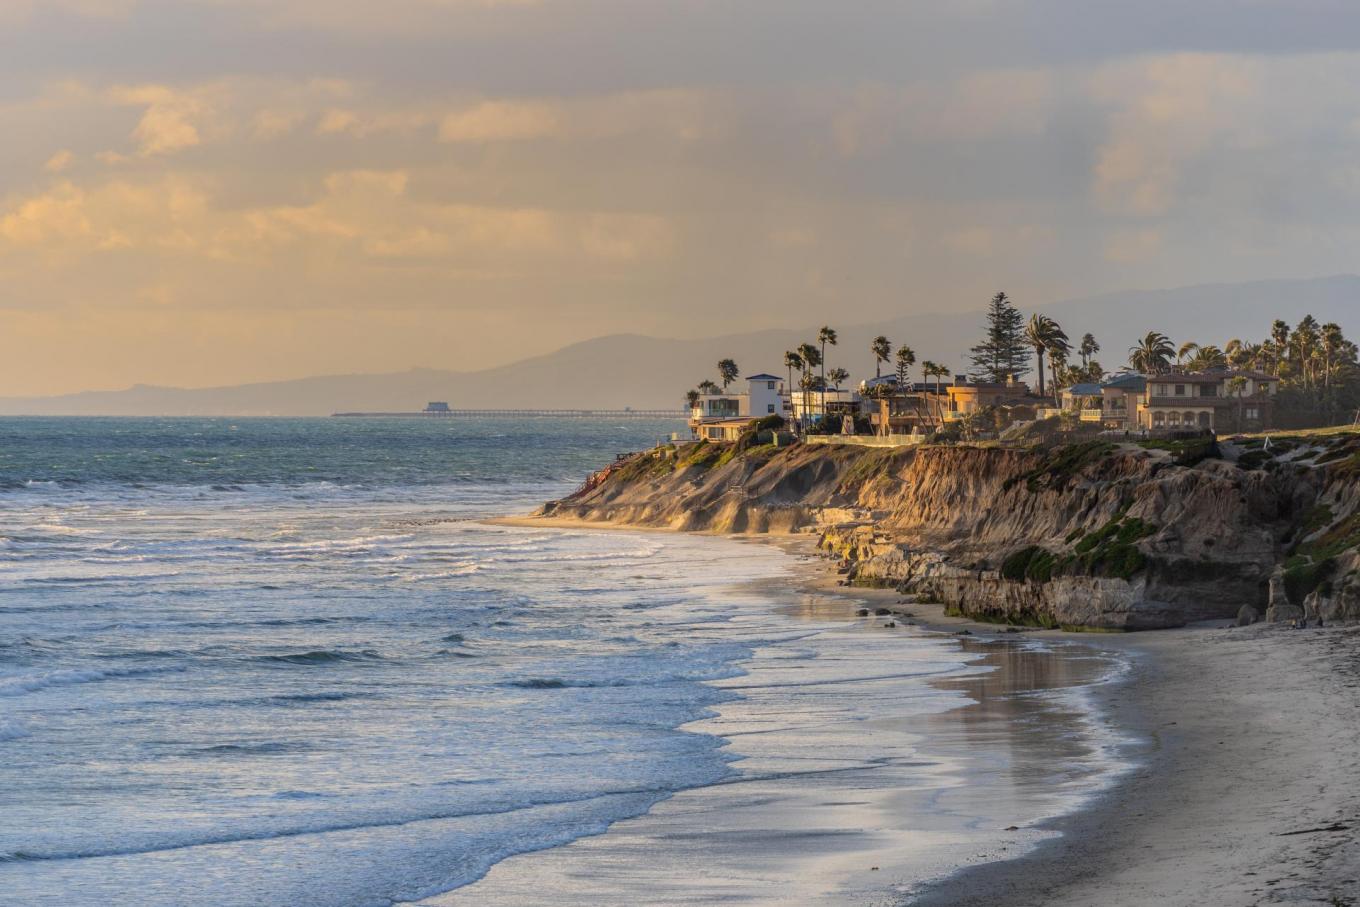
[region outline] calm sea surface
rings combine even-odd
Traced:
[[[759,692],[742,684],[755,654],[791,668],[816,660],[815,625],[773,615],[768,600],[730,591],[738,581],[787,575],[791,559],[772,548],[709,538],[496,527],[477,518],[522,512],[569,490],[614,454],[649,444],[679,427],[671,422],[632,420],[301,420],[0,418],[0,904],[372,905],[419,900],[473,885],[500,861],[595,835],[681,792],[725,784],[762,761],[788,773],[788,756],[733,748],[719,717],[734,704],[760,702],[770,716],[795,714],[808,693],[791,672]],[[914,672],[873,663],[814,680],[818,684],[865,679],[870,695],[908,702],[883,683]],[[913,671],[934,677],[976,674],[975,658],[933,642]],[[910,701],[913,714],[941,713],[967,700],[962,692],[921,688]]]

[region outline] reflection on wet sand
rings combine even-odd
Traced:
[[[640,817],[615,823],[607,833],[546,852],[504,860],[482,882],[431,900],[430,905],[493,907],[542,903],[545,891],[559,905],[834,905],[896,901],[926,882],[970,863],[1016,856],[1053,833],[1034,828],[1043,819],[1068,810],[1111,775],[1102,727],[1082,701],[1081,687],[1104,676],[1116,662],[1088,645],[1049,645],[1021,636],[992,641],[885,625],[885,618],[848,619],[859,605],[843,597],[762,586],[746,590],[753,606],[713,631],[769,634],[770,641],[756,648],[742,676],[712,682],[733,697],[684,730],[724,739],[734,775],[714,785],[682,791]]]

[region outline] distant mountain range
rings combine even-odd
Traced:
[[[506,366],[472,372],[420,369],[397,373],[339,375],[222,387],[190,389],[139,385],[127,389],[41,397],[0,397],[0,415],[135,415],[314,416],[340,411],[415,411],[431,400],[446,400],[456,409],[550,408],[681,408],[684,392],[705,378],[717,380],[715,364],[720,358],[734,358],[746,374],[764,371],[784,375],[783,352],[815,337],[817,324],[793,330],[772,330],[688,340],[622,334],[599,337]],[[1075,343],[1085,331],[1093,333],[1104,349],[1095,357],[1110,371],[1123,363],[1134,340],[1151,329],[1166,333],[1178,344],[1187,340],[1221,344],[1233,336],[1261,340],[1277,316],[1293,323],[1307,313],[1360,335],[1360,276],[1343,275],[1323,278],[1205,285],[1163,290],[1118,292],[1044,306],[1039,309],[1059,321]],[[880,334],[913,347],[919,360],[932,359],[962,371],[968,362],[966,352],[982,333],[981,310],[959,313],[917,314],[868,324],[847,324],[833,317],[841,342],[827,353],[831,366],[845,366],[857,380],[874,372],[869,340]],[[1028,315],[1026,300],[1017,302]]]

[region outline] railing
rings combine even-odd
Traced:
[[[849,445],[869,447],[884,447],[889,448],[921,445],[930,436],[923,434],[912,435],[906,434],[892,435],[810,435],[805,438],[805,443],[816,445]]]
[[[1102,422],[1106,417],[1105,413],[1099,409],[1082,409],[1080,412],[1080,421],[1085,422]]]

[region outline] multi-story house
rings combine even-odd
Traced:
[[[1242,430],[1271,427],[1275,396],[1279,388],[1279,378],[1255,371],[1214,370],[1194,373],[1173,371],[1146,377],[1146,388],[1139,401],[1133,426],[1146,430]]]
[[[788,418],[791,414],[789,398],[784,389],[784,380],[774,375],[762,373],[745,378],[747,389],[743,392],[726,392],[702,394],[691,411],[690,426],[695,437],[710,440],[735,440],[750,421],[772,415]]]

